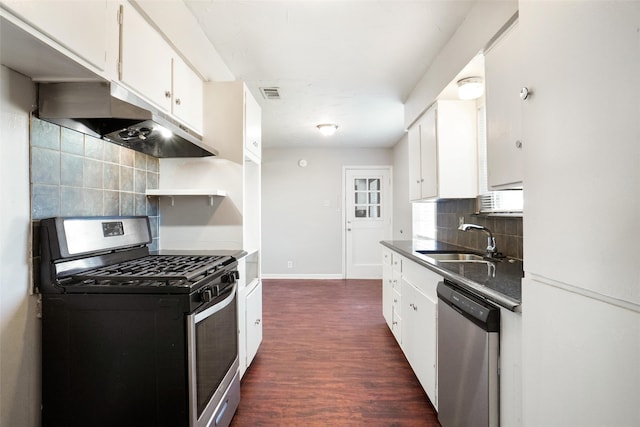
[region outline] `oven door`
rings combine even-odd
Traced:
[[[234,284],[229,292],[215,299],[193,314],[187,316],[189,379],[189,402],[190,422],[191,426],[209,426],[228,425],[239,403],[237,312],[236,298],[238,285]]]

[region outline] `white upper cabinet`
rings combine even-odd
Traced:
[[[230,82],[209,82],[205,84],[205,103],[204,107],[207,120],[204,127],[210,131],[205,132],[205,138],[208,144],[219,150],[219,156],[242,164],[247,157],[255,163],[260,163],[261,145],[261,110],[259,105],[244,83],[240,81]]]
[[[173,84],[172,99],[172,111],[175,116],[196,129],[201,131],[203,127],[203,83],[199,76],[193,72],[191,68],[178,56],[173,56],[172,69]]]
[[[428,110],[409,130],[408,138],[409,160],[410,196],[410,200],[419,200],[433,197],[437,197],[437,141],[435,132],[436,126],[436,109],[435,107]]]
[[[253,96],[246,90],[245,95],[245,149],[259,160],[261,157],[262,144],[261,137],[261,108]]]
[[[121,51],[120,80],[140,93],[157,105],[167,111],[171,111],[172,79],[172,61],[173,53],[171,48],[159,33],[131,6],[125,3],[122,8],[121,23]]]
[[[98,70],[105,71],[107,62],[108,38],[112,32],[108,30],[108,7],[107,0],[85,1],[55,0],[40,1],[28,0],[10,0],[2,2],[2,5],[35,29],[56,42]]]
[[[125,3],[122,8],[122,13],[120,19],[121,24],[120,59],[120,80],[127,85],[167,112],[173,115],[197,131],[202,132],[203,83],[197,74],[193,72],[155,28],[134,8],[130,5]]]
[[[523,182],[523,144],[521,124],[522,120],[522,101],[519,95],[521,84],[520,60],[521,50],[517,22],[504,34],[495,43],[485,54],[486,109],[487,123],[487,147],[488,181],[490,189],[522,188]]]
[[[409,157],[410,200],[442,198],[475,198],[478,192],[477,159],[476,106],[474,101],[438,101],[410,128],[408,137]]]
[[[636,225],[640,214],[640,78],[640,2],[520,2],[519,26],[523,52],[523,84],[532,90],[532,96],[522,103],[525,152],[525,188],[524,245],[526,274],[534,274],[620,300],[640,304],[640,265],[637,259],[638,229]]]

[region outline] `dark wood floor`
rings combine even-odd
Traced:
[[[230,426],[439,426],[435,412],[384,320],[381,309],[381,282],[376,280],[264,280],[263,293],[263,342],[253,363],[242,380],[241,403]]]

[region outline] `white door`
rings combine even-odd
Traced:
[[[345,198],[345,278],[377,279],[382,277],[382,247],[378,242],[390,239],[392,234],[391,199],[391,170],[389,166],[364,169],[345,167],[345,186],[344,190]]]

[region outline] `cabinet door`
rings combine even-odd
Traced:
[[[262,340],[262,284],[260,280],[253,290],[247,295],[246,310],[247,345],[246,346],[247,367],[250,365],[257,352]]]
[[[521,49],[517,23],[498,40],[485,55],[485,64],[487,135],[488,184],[491,189],[501,189],[513,187],[521,187],[523,179],[523,155],[521,131],[522,109],[522,102],[519,96],[521,85],[520,59]]]
[[[255,99],[249,91],[245,89],[245,149],[259,159],[261,156],[261,149],[262,145],[261,138],[261,108]]]
[[[422,181],[420,161],[420,125],[418,121],[408,130],[408,149],[409,157],[408,161],[409,173],[409,196],[411,201],[421,200],[421,193]]]
[[[471,101],[445,100],[437,102],[437,129],[434,133],[437,138],[437,183],[436,193],[439,198],[475,198],[478,194],[477,151],[477,116],[476,103]]]
[[[437,394],[436,389],[437,367],[437,295],[436,291],[437,283],[442,280],[441,276],[413,262],[409,261],[403,265],[403,312],[406,312],[406,318],[403,318],[403,325],[406,325],[406,332],[403,337],[403,346],[410,347],[405,353],[420,382],[427,393],[433,405],[437,408]]]
[[[526,214],[524,218],[524,247],[527,275],[531,273],[623,301],[640,305],[640,264],[637,259],[638,230],[635,225],[640,217],[639,189],[640,185],[640,78],[640,2],[527,2],[520,2],[519,30],[524,52],[523,65],[524,84],[535,92],[523,104],[523,132],[525,147]],[[577,215],[576,207],[589,206]],[[570,224],[557,218],[570,218]]]
[[[91,1],[52,0],[45,1],[23,0],[8,0],[1,3],[32,26],[82,58],[100,70],[105,70],[107,45],[107,35],[112,33],[106,29],[108,22],[115,22],[107,19],[107,0]]]
[[[175,116],[199,132],[202,132],[203,122],[203,83],[199,76],[179,57],[175,55],[172,62],[173,96],[172,95],[173,103],[172,111]]]
[[[436,407],[436,310],[436,302],[431,300],[403,278],[402,283],[402,347],[409,362],[416,376],[432,402]]]
[[[172,77],[172,64],[173,50],[163,38],[133,7],[125,3],[123,6],[121,36],[121,81],[147,98],[159,107],[166,111],[171,113]]]
[[[421,199],[437,197],[439,185],[438,180],[438,165],[437,134],[436,130],[437,126],[437,107],[431,107],[420,120],[420,157],[422,182],[421,185]]]

